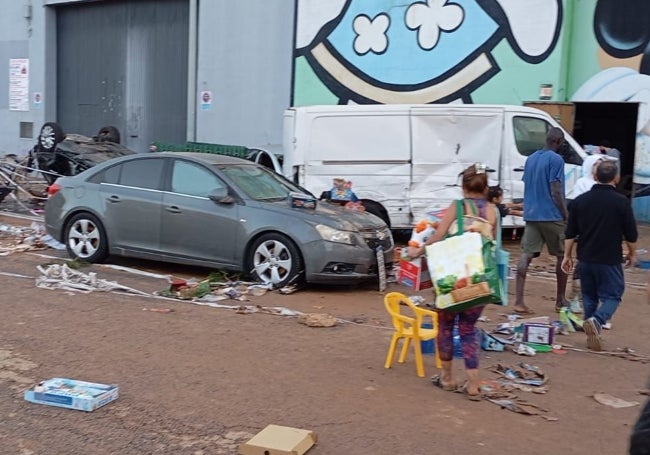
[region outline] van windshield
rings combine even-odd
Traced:
[[[527,117],[513,117],[513,127],[516,145],[519,153],[524,156],[529,156],[536,151],[545,148],[545,143],[546,135],[551,125],[542,119]],[[566,163],[571,164],[581,165],[583,161],[578,152],[566,141],[558,152]]]

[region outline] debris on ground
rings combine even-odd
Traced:
[[[306,325],[310,327],[332,327],[336,326],[338,322],[336,318],[328,314],[322,313],[306,313],[298,316],[298,322],[302,324]]]
[[[37,268],[42,275],[36,278],[36,286],[40,288],[53,290],[57,289],[84,293],[88,293],[96,291],[105,292],[118,291],[143,295],[149,295],[149,294],[138,290],[121,285],[116,282],[104,280],[97,277],[95,272],[84,273],[70,268],[67,264],[52,264],[45,267],[38,265]]]
[[[625,408],[630,407],[637,406],[641,403],[634,401],[627,401],[613,396],[609,394],[603,393],[595,393],[593,396],[594,399],[601,404],[615,408]]]
[[[595,351],[587,349],[576,348],[568,345],[564,345],[563,349],[573,351],[590,353],[600,355],[617,357],[623,359],[638,362],[645,364],[650,362],[650,357],[648,356],[636,353],[636,351],[628,347],[620,348],[615,351]]]
[[[539,367],[525,363],[520,362],[515,365],[510,365],[498,364],[488,369],[490,371],[495,373],[501,377],[496,381],[503,386],[504,390],[510,390],[515,389],[537,393],[546,393],[548,390],[546,386],[548,380],[547,376]]]
[[[0,224],[0,256],[7,256],[14,253],[43,250],[48,248],[61,249],[65,249],[65,245],[57,241],[47,234],[43,225],[33,221],[30,227],[15,226],[4,224]]]
[[[24,392],[24,399],[29,402],[85,411],[90,412],[117,399],[119,395],[119,386],[113,385],[87,382],[66,378],[53,378],[41,382],[34,386]]]

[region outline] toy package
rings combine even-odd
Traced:
[[[433,235],[446,211],[445,209],[426,213],[426,218],[420,219],[413,229],[408,245],[412,247],[421,247]]]
[[[365,211],[365,208],[356,195],[352,190],[352,182],[341,178],[333,178],[333,186],[330,191],[329,200],[341,203],[346,209],[360,211]]]

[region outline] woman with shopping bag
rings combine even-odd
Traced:
[[[472,273],[470,278],[469,261],[464,267],[469,270],[460,279],[456,280],[457,275],[450,274],[443,277],[437,277],[436,290],[437,300],[441,300],[443,292],[447,300],[453,302],[455,292],[458,300],[472,288],[483,288],[485,294],[474,301],[482,303],[456,306],[452,304],[443,308],[438,304],[439,333],[437,339],[437,346],[442,363],[442,370],[440,376],[434,377],[434,383],[445,390],[454,391],[458,389],[458,385],[454,379],[452,370],[453,348],[453,330],[457,322],[463,356],[468,379],[462,389],[471,400],[480,400],[480,381],[478,371],[479,341],[475,329],[475,325],[483,310],[485,303],[497,303],[498,297],[492,297],[494,285],[483,285],[485,274],[494,272],[487,267],[480,269],[483,273]],[[408,252],[409,257],[417,257],[429,252],[428,247],[451,236],[462,237],[464,232],[475,232],[481,235],[470,235],[472,241],[479,239],[494,239],[497,227],[498,213],[496,207],[487,200],[488,183],[486,166],[478,163],[467,168],[461,173],[463,194],[463,200],[452,202],[433,236],[427,240],[423,247],[409,247]],[[452,262],[458,258],[449,256],[435,258],[438,263]],[[427,263],[433,262],[434,258],[429,257]],[[492,257],[494,249],[492,245]]]

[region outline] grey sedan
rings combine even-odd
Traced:
[[[387,263],[392,262],[393,240],[390,231],[382,220],[368,213],[352,211],[326,203],[315,202],[312,195],[275,172],[249,161],[222,155],[194,153],[151,153],[119,157],[97,165],[75,176],[59,178],[50,188],[45,214],[47,232],[66,245],[69,256],[90,262],[100,262],[110,254],[244,272],[253,278],[279,287],[298,281],[346,284],[378,278],[378,254]]]

